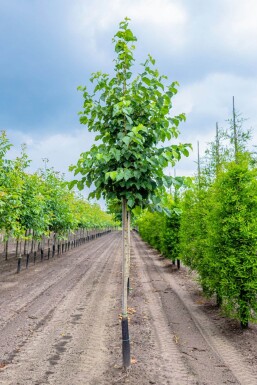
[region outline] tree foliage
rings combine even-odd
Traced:
[[[12,160],[7,158],[8,150],[12,147],[4,131],[0,137],[0,231],[5,234],[5,239],[12,237],[23,239],[28,237],[28,230],[33,230],[32,234],[34,238],[39,238],[51,231],[62,237],[68,233],[81,227],[86,228],[111,227],[116,224],[112,216],[102,211],[99,205],[90,203],[70,190],[67,183],[61,175],[50,168],[32,174],[27,172],[30,161],[27,156],[25,147],[22,148],[21,155]]]
[[[225,314],[240,321],[243,328],[247,327],[249,321],[257,322],[257,176],[256,163],[247,148],[247,143],[250,133],[242,128],[243,119],[233,110],[233,119],[228,120],[229,126],[227,130],[219,131],[217,126],[215,142],[210,143],[205,158],[200,160],[197,174],[193,181],[192,185],[181,194],[179,206],[181,214],[175,222],[172,216],[166,217],[162,214],[145,211],[138,221],[139,229],[143,239],[162,252],[164,256],[181,258],[183,262],[193,270],[197,271],[199,281],[205,294],[209,296],[216,295],[218,303]]]
[[[223,307],[230,315],[238,317],[243,325],[247,325],[249,320],[257,320],[257,279],[256,281],[257,272],[257,170],[249,168],[249,158],[242,156],[235,161],[228,164],[225,170],[219,174],[213,188],[209,215],[207,217],[209,232],[209,242],[208,259],[217,261],[218,267],[216,274],[219,285],[219,293],[223,299]]]
[[[135,223],[138,227],[139,232],[143,240],[149,243],[153,247],[162,253],[162,255],[174,261],[179,258],[179,244],[178,239],[180,224],[180,212],[178,199],[174,200],[171,195],[165,193],[165,201],[164,199],[165,210],[155,211],[151,211],[150,207],[140,212],[135,219]]]
[[[114,71],[114,77],[100,72],[93,73],[90,79],[94,86],[93,94],[90,94],[86,87],[78,87],[83,93],[84,102],[83,109],[80,113],[80,122],[87,125],[89,131],[99,132],[95,139],[101,144],[94,144],[89,151],[82,153],[77,165],[70,167],[76,174],[81,174],[81,179],[72,181],[72,185],[76,184],[81,190],[85,184],[89,187],[94,183],[95,189],[89,196],[98,198],[102,195],[109,200],[125,198],[130,208],[155,199],[157,189],[163,189],[171,184],[171,179],[164,175],[164,168],[180,159],[182,154],[187,156],[190,145],[184,144],[178,144],[166,145],[165,142],[178,137],[178,124],[185,119],[184,113],[172,118],[170,114],[172,106],[171,98],[177,93],[178,82],[167,83],[167,77],[159,74],[155,66],[155,60],[149,55],[147,59],[142,65],[142,72],[135,76],[132,71],[134,61],[133,52],[135,48],[134,43],[137,39],[129,28],[128,23],[129,19],[125,19],[113,39],[116,55]]]
[[[256,167],[246,145],[249,135],[249,131],[243,132],[242,121],[234,111],[234,119],[229,121],[229,129],[222,134],[222,142],[215,148],[216,143],[211,145],[208,154],[208,162],[205,162],[205,169],[201,170],[200,183],[196,183],[194,188],[186,192],[182,199],[182,212],[180,235],[180,250],[182,261],[198,272],[199,280],[205,293],[210,296],[216,293],[218,302],[229,316],[239,319],[243,328],[247,327],[249,320],[256,321],[257,297],[256,265],[257,243],[257,228],[256,213],[257,191]],[[232,142],[236,139],[236,145]]]

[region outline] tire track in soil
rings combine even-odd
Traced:
[[[257,380],[256,376],[252,371],[251,366],[246,364],[242,355],[220,332],[207,316],[192,301],[189,294],[183,289],[179,285],[174,276],[166,271],[163,263],[156,252],[140,239],[139,235],[133,235],[134,242],[143,263],[141,267],[145,266],[145,270],[148,274],[146,285],[152,284],[152,290],[159,294],[162,309],[166,312],[167,321],[170,325],[170,332],[175,333],[177,340],[180,349],[188,366],[195,374],[198,379],[196,384],[226,384],[231,383],[245,385],[257,385]],[[191,329],[186,337],[185,333],[186,327],[181,327],[182,319],[179,317],[183,314],[186,315]],[[180,307],[177,316],[174,311]],[[208,363],[208,371],[206,374],[206,363]],[[204,372],[208,377],[203,376]],[[200,359],[200,365],[197,363]]]
[[[90,251],[86,250],[87,244],[79,250],[73,251],[74,263],[72,272],[74,281],[69,281],[69,258],[60,266],[49,264],[49,270],[54,267],[47,284],[48,286],[56,277],[59,270],[59,281],[49,289],[48,296],[43,295],[30,305],[30,310],[38,311],[39,318],[31,321],[31,333],[27,338],[19,337],[22,342],[15,353],[11,365],[7,365],[0,375],[0,385],[93,385],[126,384],[145,385],[149,384],[164,385],[216,385],[227,384],[256,385],[257,381],[247,374],[248,367],[244,365],[239,383],[234,377],[226,364],[224,357],[217,352],[218,348],[203,334],[207,331],[213,331],[213,338],[220,333],[211,325],[204,323],[209,318],[197,320],[198,312],[197,307],[177,283],[176,277],[166,271],[157,253],[150,248],[136,235],[132,237],[132,281],[135,285],[129,301],[138,311],[132,316],[130,327],[132,356],[139,360],[132,367],[127,377],[121,370],[121,353],[120,326],[116,316],[120,309],[121,263],[121,238],[119,233],[109,235],[94,241]],[[41,303],[43,309],[47,301],[53,305],[41,312],[35,303]],[[42,275],[48,277],[42,269],[37,274],[37,280]],[[229,346],[227,360],[231,360]],[[188,324],[190,327],[189,332],[185,333]],[[188,308],[192,304],[192,315]],[[18,316],[25,313],[25,307]],[[0,332],[0,344],[3,336]],[[98,248],[98,252],[94,251],[94,247]]]
[[[93,249],[95,254],[100,253],[113,242],[110,238],[100,243],[100,245],[93,245],[85,251],[78,250],[70,255],[67,255],[65,259],[67,266],[61,266],[57,264],[62,261],[56,261],[55,266],[46,266],[48,271],[43,271],[43,276],[40,275],[36,277],[30,276],[38,286],[37,290],[32,292],[26,288],[25,292],[21,289],[17,300],[12,302],[9,310],[16,309],[11,315],[6,312],[7,318],[5,326],[0,329],[2,337],[0,343],[1,360],[5,362],[10,362],[16,356],[16,350],[21,348],[26,342],[30,335],[49,319],[60,301],[64,298],[65,292],[62,291],[64,278],[66,290],[71,290],[84,275],[90,273],[92,267],[89,263]],[[3,321],[6,316],[4,312],[6,304],[1,306],[1,317]],[[8,300],[14,294],[10,291]],[[57,268],[58,273],[54,272],[54,267]],[[22,307],[20,304],[21,298],[23,303]],[[16,338],[9,338],[12,334]],[[75,261],[71,259],[75,257]]]
[[[46,325],[42,322],[35,325],[29,337],[21,343],[18,349],[12,358],[12,365],[6,367],[0,376],[0,384],[9,385],[18,384],[22,385],[57,384],[85,384],[85,375],[87,379],[87,384],[91,383],[91,377],[99,373],[106,360],[106,349],[104,344],[105,336],[105,329],[103,322],[107,316],[115,285],[112,281],[117,270],[117,261],[120,249],[120,238],[118,234],[112,234],[107,236],[102,240],[95,241],[95,247],[100,241],[100,246],[86,260],[86,267],[82,268],[81,263],[83,259],[83,251],[80,251],[77,267],[71,273],[70,282],[64,284],[64,277],[48,290],[52,291],[47,298],[51,300],[58,285],[63,292],[59,300],[45,317]],[[32,306],[38,307],[41,312],[40,296]],[[44,293],[41,298],[45,298]],[[21,373],[18,368],[22,368]]]
[[[188,296],[186,292],[183,292],[177,284],[173,281],[172,285],[177,294],[184,303],[193,318],[195,323],[203,337],[210,346],[223,361],[236,377],[240,384],[245,385],[257,385],[257,379],[256,375],[252,371],[252,367],[244,363],[244,358],[240,352],[223,336],[219,333],[216,327],[202,312],[195,308]]]
[[[157,345],[157,349],[159,352],[160,360],[155,360],[154,364],[156,373],[159,368],[158,384],[183,385],[198,385],[192,373],[186,365],[178,348],[174,339],[174,335],[170,331],[165,315],[163,311],[161,302],[159,297],[153,289],[149,275],[146,266],[145,261],[142,263],[146,250],[142,248],[142,243],[132,236],[132,244],[135,254],[135,259],[138,263],[137,267],[139,271],[141,281],[145,295],[147,299],[147,306],[151,315],[152,325],[152,329],[154,334],[154,338]]]

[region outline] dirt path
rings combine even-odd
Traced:
[[[45,265],[41,264],[34,268],[13,277],[13,282],[6,282],[7,287],[1,293],[1,330],[0,345],[1,359],[8,364],[0,375],[0,384],[20,385],[59,384],[65,385],[92,383],[95,375],[99,376],[104,369],[108,358],[105,342],[107,335],[105,325],[112,321],[110,310],[116,297],[116,289],[115,280],[119,270],[120,242],[120,236],[116,233],[93,241]],[[10,283],[15,286],[10,289]]]
[[[238,338],[231,338],[223,323],[223,318],[216,312],[209,314],[207,306],[203,306],[197,294],[197,287],[191,282],[183,268],[180,273],[174,270],[169,262],[165,261],[134,234],[132,238],[131,260],[132,264],[131,275],[132,288],[129,300],[130,328],[132,363],[129,373],[123,373],[121,362],[121,328],[119,319],[121,290],[121,233],[115,232],[92,241],[53,260],[38,264],[19,275],[13,274],[0,278],[0,385],[97,385],[122,384],[145,385],[149,384],[164,385],[215,385],[226,384],[257,385],[257,373],[250,359],[257,359],[256,329],[252,329],[243,335],[237,335],[246,344],[250,338],[253,344],[248,346],[252,357],[247,356],[245,347],[237,346]]]
[[[133,241],[134,251],[136,249],[139,274],[141,274],[141,283],[144,287],[144,292],[148,294],[149,307],[153,318],[153,325],[156,324],[156,340],[160,339],[160,344],[164,349],[163,357],[171,348],[170,338],[175,340],[178,350],[188,371],[192,376],[188,378],[188,384],[228,384],[257,385],[257,374],[244,358],[247,347],[243,348],[245,342],[243,337],[234,343],[224,336],[224,330],[218,328],[202,308],[204,301],[201,297],[195,298],[196,285],[183,279],[180,274],[173,270],[170,262],[164,260],[135,235]],[[174,377],[172,366],[169,373],[172,378],[171,384],[181,384]],[[160,338],[160,328],[162,332]]]

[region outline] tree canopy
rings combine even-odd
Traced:
[[[171,162],[172,166],[183,155],[188,155],[189,144],[168,144],[172,138],[177,138],[179,134],[178,124],[186,119],[184,113],[171,118],[172,98],[177,92],[178,82],[167,83],[167,77],[159,73],[155,66],[155,61],[150,54],[142,65],[142,71],[135,76],[132,71],[132,67],[135,60],[133,56],[136,38],[129,28],[127,17],[120,25],[119,31],[115,35],[113,41],[115,48],[116,56],[114,70],[114,77],[102,72],[94,72],[90,79],[94,86],[93,93],[89,93],[87,87],[78,87],[83,93],[84,102],[83,109],[80,113],[80,123],[87,125],[89,131],[93,131],[98,133],[95,139],[100,144],[94,144],[89,151],[82,153],[76,165],[70,166],[76,175],[80,173],[81,179],[73,181],[71,185],[77,184],[79,189],[83,189],[84,185],[90,186],[94,183],[94,190],[90,193],[91,197],[112,199],[116,198],[120,199],[125,198],[129,207],[146,203],[150,200],[156,201],[156,191],[170,186],[172,179],[164,174],[164,170]]]

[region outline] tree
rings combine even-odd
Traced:
[[[116,221],[121,223],[122,221],[122,210],[121,203],[119,199],[116,198],[114,199],[109,200],[105,203],[107,203],[107,212],[113,215],[114,215]]]
[[[213,187],[212,199],[210,207],[208,224],[209,230],[209,257],[217,267],[216,277],[216,281],[219,281],[219,287],[220,293],[223,299],[223,307],[228,314],[239,319],[243,328],[247,328],[249,320],[257,321],[257,305],[256,301],[257,289],[256,275],[257,273],[257,262],[256,258],[257,250],[257,202],[256,198],[257,186],[257,170],[249,167],[250,160],[248,155],[237,154],[236,161],[229,163],[224,171],[220,173]]]
[[[163,243],[163,236],[166,230],[165,225],[165,217],[164,213],[156,212],[151,212],[148,208],[144,209],[136,220],[136,223],[138,227],[139,233],[143,240],[149,243],[153,247],[161,252]]]
[[[60,173],[55,171],[51,168],[48,168],[41,174],[45,184],[45,188],[46,204],[45,209],[48,215],[49,219],[49,230],[54,232],[56,236],[63,236],[70,230],[77,227],[78,223],[76,219],[73,215],[72,209],[73,199],[74,193],[69,190],[65,181],[63,177]]]
[[[76,165],[70,167],[76,174],[81,174],[81,179],[72,181],[71,186],[75,184],[81,189],[86,185],[90,187],[94,182],[94,190],[90,193],[91,197],[112,199],[117,198],[122,201],[123,213],[123,269],[122,324],[123,346],[123,361],[124,367],[128,367],[130,363],[127,308],[127,292],[129,249],[128,220],[129,210],[138,205],[142,206],[151,200],[156,202],[156,192],[170,186],[170,178],[164,174],[164,168],[180,159],[182,154],[188,155],[189,144],[175,144],[163,145],[166,141],[179,135],[178,126],[180,122],[185,120],[185,115],[181,114],[173,118],[169,115],[172,105],[171,99],[177,92],[178,82],[166,85],[167,77],[159,74],[158,70],[154,67],[156,61],[149,55],[147,60],[142,64],[143,71],[135,77],[132,72],[134,43],[137,39],[129,28],[128,24],[129,18],[120,23],[120,27],[113,40],[117,56],[115,60],[114,77],[100,72],[93,73],[90,81],[95,84],[93,94],[89,93],[86,87],[78,87],[83,93],[84,102],[83,109],[80,113],[80,122],[87,125],[89,131],[99,132],[94,140],[101,141],[99,145],[94,144],[89,151],[82,153]]]
[[[162,253],[163,256],[172,260],[174,264],[177,259],[178,268],[180,268],[179,251],[179,232],[181,211],[177,192],[176,190],[173,198],[171,194],[166,193],[162,198],[161,205],[151,207],[149,206],[143,210],[133,210],[135,216],[134,221],[138,228],[140,236],[153,247]]]
[[[25,234],[20,220],[23,209],[22,196],[24,191],[25,179],[25,169],[27,166],[27,157],[23,149],[21,156],[12,161],[4,158],[1,161],[0,179],[1,189],[1,218],[0,225],[1,229],[5,231],[6,250],[6,258],[7,260],[8,248],[8,240],[11,236],[19,238]],[[11,146],[3,131],[2,136],[1,150],[3,157]]]
[[[199,280],[205,293],[209,296],[216,294],[218,304],[226,311],[227,315],[240,320],[242,328],[246,328],[250,320],[256,322],[257,316],[256,293],[257,295],[256,274],[257,232],[256,179],[256,165],[250,153],[245,149],[251,132],[244,130],[242,126],[243,120],[235,111],[233,99],[233,118],[228,120],[230,127],[219,135],[218,126],[216,133],[216,141],[210,144],[205,161],[205,168],[198,173],[198,178],[193,189],[187,190],[182,199],[182,215],[180,233],[180,240],[181,256],[185,263],[198,272]]]

